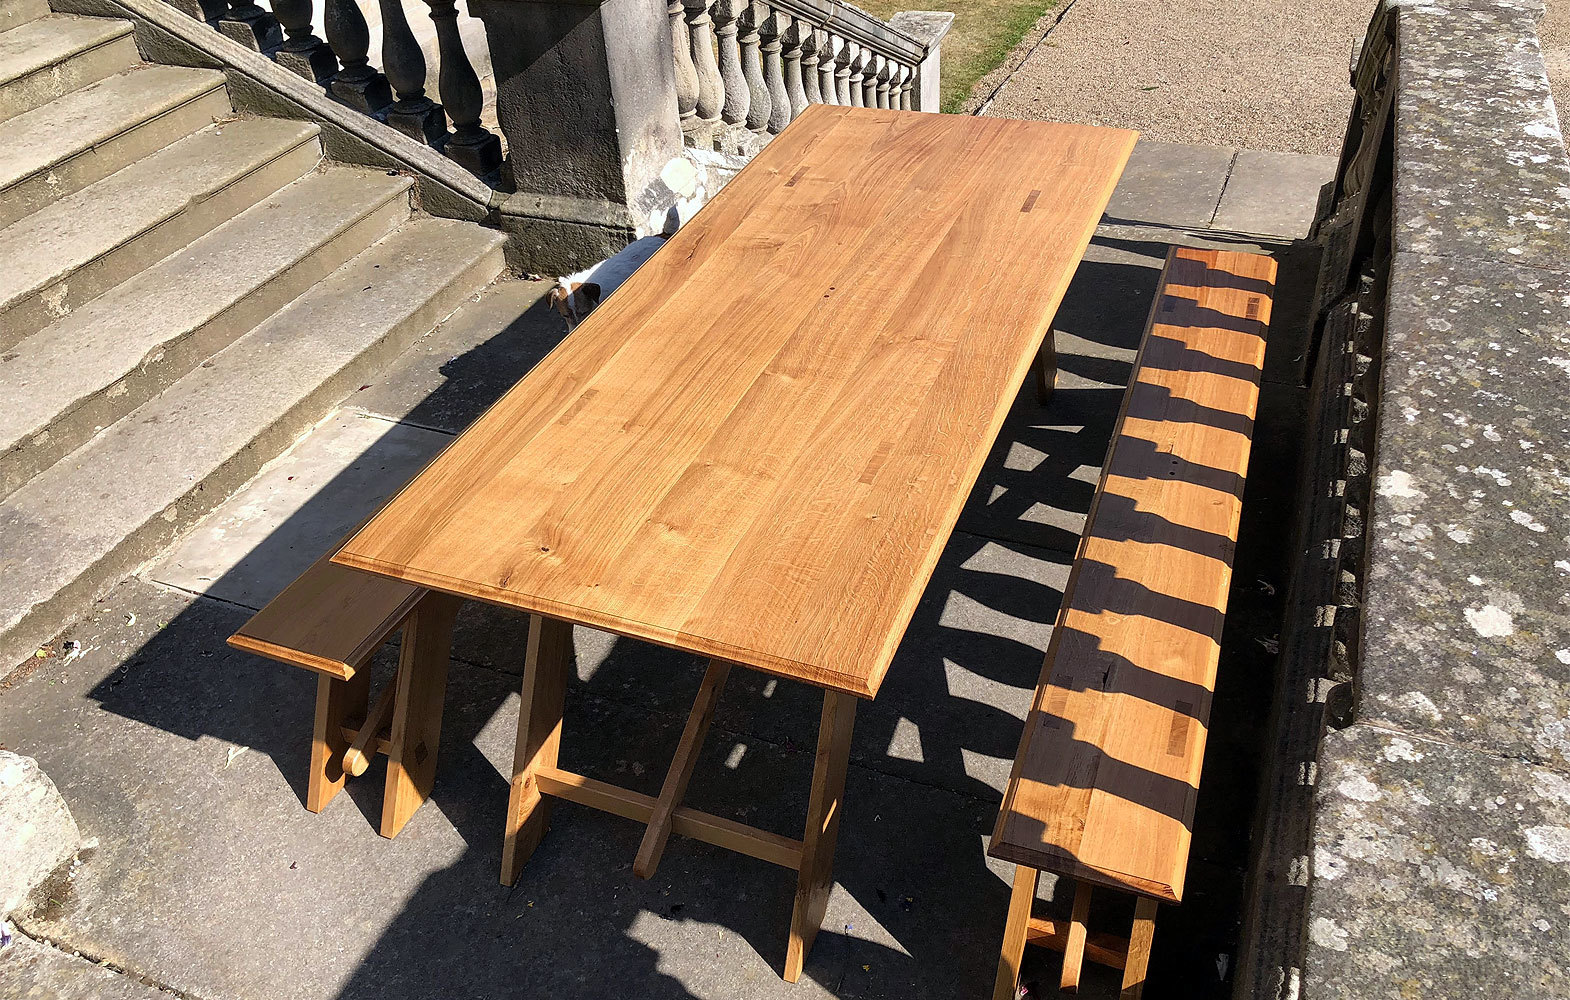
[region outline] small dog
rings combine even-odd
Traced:
[[[608,259],[575,274],[559,278],[547,296],[547,303],[565,318],[570,333],[589,313],[625,282],[637,268],[647,261],[668,237],[663,234],[636,240]]]

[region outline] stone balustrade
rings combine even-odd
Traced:
[[[488,102],[469,50],[484,39],[478,31],[462,32],[455,0],[375,0],[368,19],[358,0],[318,0],[271,0],[271,14],[252,0],[174,0],[175,6],[210,23],[226,36],[258,51],[269,53],[278,63],[306,79],[323,85],[334,98],[438,150],[483,179],[495,175],[502,162],[502,144],[497,134],[482,121]],[[372,34],[380,35],[379,67],[372,61]],[[428,82],[434,74],[440,104],[427,93]]]
[[[668,0],[667,7],[680,123],[686,145],[742,153],[754,151],[813,103],[925,111],[936,110],[937,53],[952,15],[926,12],[902,13],[887,23],[837,0]]]

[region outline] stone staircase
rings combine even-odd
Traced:
[[[328,412],[338,401],[501,273],[503,235],[475,224],[425,217],[414,210],[410,177],[327,162],[315,123],[234,116],[221,71],[143,64],[129,22],[53,14],[43,0],[0,0],[0,400],[0,678],[95,598],[164,547]]]

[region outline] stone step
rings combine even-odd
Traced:
[[[54,634],[77,612],[166,546],[331,410],[343,397],[501,272],[503,236],[470,223],[425,219],[410,222],[330,275],[288,306],[95,437],[0,504],[0,543],[7,586],[0,591],[0,663],[18,663]]]
[[[0,498],[7,495],[135,407],[142,404],[409,218],[409,178],[338,166],[305,176],[184,248],[0,354],[0,373],[10,400],[0,411]]]
[[[0,347],[36,332],[90,299],[204,234],[314,168],[321,159],[318,125],[275,119],[253,119],[212,126],[180,140],[0,231],[0,326],[11,333],[0,337]]]
[[[59,198],[64,197],[231,113],[223,72],[155,65],[135,68],[90,85],[0,123],[0,226],[6,226]]]
[[[0,34],[0,122],[41,106],[65,94],[125,70],[140,62],[131,22],[118,19],[49,14]]]
[[[47,0],[0,0],[0,33],[9,30],[50,14],[50,10]]]

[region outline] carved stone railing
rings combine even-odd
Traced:
[[[935,12],[905,12],[886,22],[839,0],[667,0],[678,110],[687,145],[743,153],[754,151],[813,103],[925,111],[937,111],[938,50],[953,15]]]
[[[319,11],[314,0],[271,0],[271,14],[252,0],[172,0],[175,6],[210,23],[227,37],[272,56],[282,66],[322,86],[336,99],[438,150],[480,177],[494,176],[502,162],[502,141],[483,121],[488,104],[479,76],[466,48],[455,0],[428,0],[406,6],[401,0],[377,0],[369,21],[358,0],[323,0]],[[380,33],[379,69],[371,59],[373,24]],[[426,91],[434,56],[438,104]],[[470,31],[471,45],[482,35]],[[416,10],[412,27],[410,9]]]

